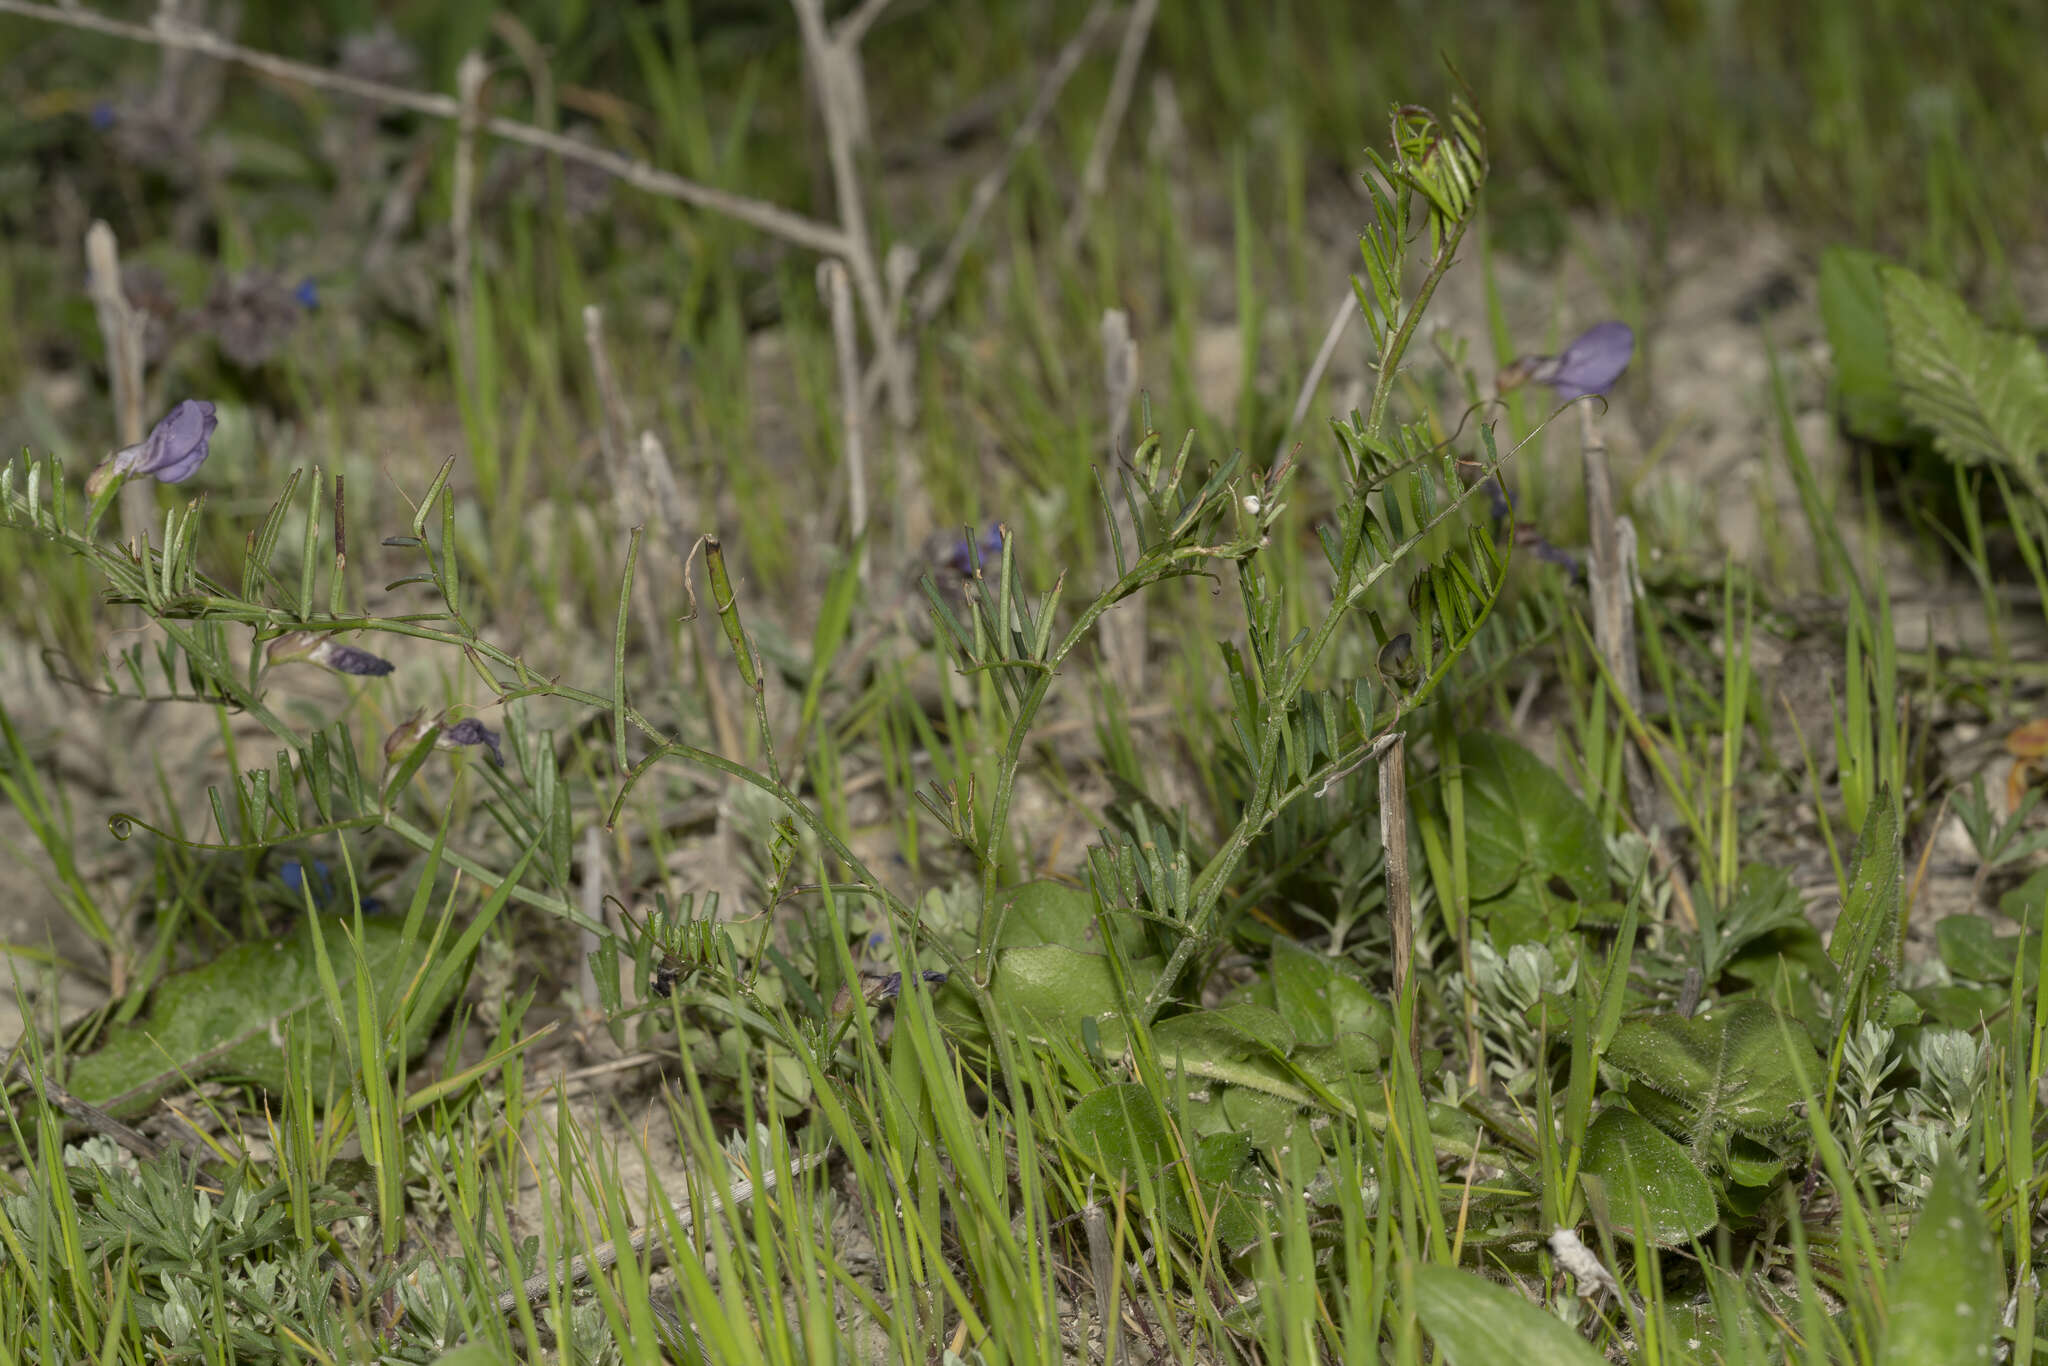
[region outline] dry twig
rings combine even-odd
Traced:
[[[458,98],[360,79],[239,45],[201,28],[160,15],[147,25],[123,21],[83,8],[65,8],[23,0],[0,0],[0,12],[167,48],[191,51],[243,66],[276,80],[327,90],[453,122],[462,117]],[[714,188],[627,157],[516,120],[494,117],[479,120],[479,127],[491,135],[595,167],[633,187],[725,216],[821,254],[847,255],[848,239],[841,229],[764,201]]]
[[[1158,9],[1158,0],[1134,0],[1119,50],[1110,89],[1097,125],[1075,200],[1061,235],[1065,250],[1072,251],[1085,231],[1092,202],[1106,187],[1109,158],[1129,105],[1142,55]]]
[[[1002,160],[975,184],[967,210],[949,242],[942,259],[919,290],[913,318],[921,325],[930,322],[950,297],[957,272],[982,223],[1023,152],[1036,140],[1064,87],[1099,34],[1109,14],[1108,0],[1096,0],[1076,31],[1056,57],[1026,115],[1012,134]]]

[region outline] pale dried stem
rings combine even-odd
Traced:
[[[1357,310],[1356,294],[1347,287],[1329,323],[1318,351],[1302,384],[1285,429],[1274,453],[1272,465],[1277,466],[1287,453],[1289,442],[1299,430],[1337,348]]]
[[[455,317],[462,350],[463,384],[467,387],[476,384],[478,352],[473,309],[472,252],[472,225],[476,180],[476,141],[481,112],[482,89],[488,75],[488,66],[479,53],[472,49],[461,59],[457,71],[459,114],[452,192],[451,225]]]
[[[1642,715],[1642,696],[1633,604],[1633,525],[1617,515],[1604,438],[1595,422],[1592,402],[1581,400],[1577,404],[1581,431],[1589,532],[1588,581],[1596,643],[1631,715]],[[1639,824],[1647,831],[1655,820],[1656,796],[1644,758],[1632,741],[1624,745],[1623,768],[1629,804]]]
[[[1136,0],[1131,7],[1103,111],[1097,123],[1075,201],[1062,232],[1063,249],[1072,252],[1084,233],[1094,199],[1106,188],[1109,159],[1132,97],[1140,64],[1159,5],[1159,0]]]
[[[1396,732],[1380,760],[1378,773],[1381,835],[1385,852],[1387,897],[1393,940],[1394,995],[1398,1014],[1399,1003],[1407,998],[1413,966],[1414,929],[1408,851],[1405,773],[1405,740]],[[1420,1036],[1410,1016],[1408,1045],[1419,1077],[1421,1066]]]
[[[855,44],[866,25],[834,35],[826,27],[821,0],[792,0],[822,112],[843,246],[823,254],[843,259],[865,312],[889,399],[892,421],[903,431],[915,421],[915,407],[908,362],[887,297],[866,221],[859,174],[858,149],[865,135],[866,103]]]
[[[829,258],[818,266],[818,287],[831,322],[841,391],[843,447],[848,483],[850,534],[858,542],[866,530],[868,505],[863,428],[862,388],[853,301],[848,270],[841,262]],[[859,572],[864,583],[867,576],[867,558],[863,548]]]
[[[950,297],[960,265],[988,213],[1020,157],[1039,136],[1060,94],[1099,34],[1109,15],[1108,0],[1096,0],[1076,31],[1056,57],[1026,115],[1013,132],[1001,161],[974,185],[967,211],[958,225],[940,262],[919,289],[914,316],[919,326],[929,322]]]
[[[607,353],[601,308],[588,304],[583,311],[584,337],[601,405],[600,447],[620,531],[645,523],[652,491],[646,488],[629,446],[630,416]],[[633,586],[633,606],[647,640],[654,674],[666,676],[671,649],[670,632],[658,604],[659,572],[650,556]]]
[[[87,232],[85,243],[89,292],[105,348],[120,447],[139,444],[145,436],[145,388],[144,333],[146,320],[126,299],[122,288],[118,243],[113,230],[103,221],[95,220]],[[124,534],[136,537],[145,536],[155,520],[156,508],[153,482],[133,478],[124,484],[118,496]]]
[[[580,955],[579,986],[583,1010],[587,1013],[598,1012],[600,1000],[593,961],[598,945],[598,934],[587,925],[604,924],[603,888],[605,879],[604,867],[603,830],[599,823],[593,822],[586,828],[581,853],[581,908],[587,924],[580,932],[583,951]]]
[[[1108,417],[1110,477],[1104,480],[1117,535],[1133,560],[1138,554],[1138,529],[1127,500],[1119,496],[1122,482],[1115,474],[1125,455],[1131,408],[1138,384],[1139,352],[1131,333],[1128,314],[1118,308],[1104,312],[1100,327]],[[1102,652],[1114,684],[1126,698],[1142,695],[1145,683],[1148,628],[1145,594],[1134,594],[1104,613],[1098,625]]]

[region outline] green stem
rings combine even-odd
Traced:
[[[1349,555],[1328,615],[1315,631],[1280,687],[1268,693],[1266,718],[1261,728],[1258,764],[1251,800],[1229,839],[1197,876],[1192,891],[1188,933],[1177,943],[1140,1009],[1140,1020],[1148,1025],[1163,1007],[1183,970],[1208,943],[1208,932],[1225,885],[1242,860],[1251,843],[1283,805],[1274,792],[1278,756],[1289,710],[1348,611],[1376,582],[1449,517],[1483,484],[1483,479],[1459,491],[1443,511],[1395,547],[1383,561],[1354,583],[1355,558]],[[1449,266],[1467,225],[1461,222],[1435,257],[1414,302],[1383,353],[1366,428],[1368,438],[1379,436],[1396,367],[1434,290]],[[1493,474],[1505,460],[1505,455],[1494,462]],[[1291,802],[1303,788],[1285,795]]]

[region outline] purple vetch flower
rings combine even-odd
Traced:
[[[117,479],[148,474],[165,483],[179,483],[190,477],[208,457],[210,438],[218,423],[213,403],[188,399],[179,403],[154,427],[142,443],[121,450],[97,467],[86,482],[86,494],[94,499]]]
[[[870,1006],[896,998],[901,994],[904,974],[899,971],[884,973],[863,972],[860,977],[861,998]],[[843,984],[833,1001],[833,1014],[842,1016],[850,1009],[854,999],[851,984]],[[926,984],[934,986],[943,985],[949,978],[943,971],[925,970],[919,975]]]
[[[504,760],[497,733],[475,718],[467,718],[442,727],[435,747],[450,750],[466,746],[480,745],[486,747],[494,765],[504,768]]]
[[[1616,320],[1598,323],[1578,336],[1555,356],[1521,357],[1501,373],[1496,385],[1502,392],[1526,382],[1550,387],[1561,401],[1569,402],[1590,395],[1604,395],[1626,369],[1632,357],[1634,337],[1631,327]]]
[[[320,302],[317,282],[310,276],[302,279],[294,291],[294,297],[301,307],[309,311],[317,310]]]
[[[344,643],[329,635],[307,630],[295,630],[279,636],[271,643],[267,661],[269,666],[301,661],[310,662],[340,673],[356,676],[382,676],[390,674],[394,667],[391,662],[358,647]]]
[[[116,107],[111,101],[101,100],[92,105],[88,115],[91,126],[97,131],[104,133],[111,130],[116,123],[118,117]]]

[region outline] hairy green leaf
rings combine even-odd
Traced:
[[[2003,1295],[1998,1282],[1997,1253],[1971,1181],[1952,1158],[1945,1158],[1937,1169],[1932,1188],[1894,1274],[1887,1329],[1878,1358],[1879,1366],[1968,1366],[1991,1361]]]
[[[1900,935],[1902,857],[1897,815],[1889,794],[1881,788],[1865,820],[1858,863],[1840,916],[1829,940],[1829,954],[1846,984],[1837,1007],[1837,1029],[1852,1028],[1863,1021],[1883,1018],[1896,966]]]
[[[123,1118],[142,1112],[160,1096],[189,1082],[218,1078],[246,1079],[278,1092],[287,1084],[283,1044],[287,1029],[310,1033],[313,1095],[322,1096],[347,1083],[334,1072],[341,1055],[323,1003],[312,935],[316,928],[326,936],[327,951],[341,986],[352,983],[353,958],[339,934],[346,919],[319,915],[284,937],[235,947],[203,966],[168,978],[155,989],[147,1018],[114,1027],[105,1046],[74,1063],[66,1084],[80,1098]],[[417,940],[407,953],[401,924],[389,919],[365,919],[362,946],[376,986],[380,1011],[388,1012],[419,970],[426,944]],[[414,1021],[430,1021],[451,1000],[462,976],[449,973],[436,1001],[424,1004]],[[415,1054],[427,1044],[429,1032],[421,1026],[410,1039]],[[355,993],[344,988],[342,999],[352,1018]]]
[[[1811,1049],[1800,1026],[1759,1001],[1745,1000],[1693,1018],[1664,1014],[1623,1024],[1604,1058],[1647,1092],[1637,1107],[1681,1139],[1699,1163],[1723,1165],[1730,1133],[1769,1137],[1786,1131],[1800,1122],[1794,1107],[1804,1099],[1790,1049]],[[1806,1067],[1808,1077],[1820,1075],[1816,1057]]]

